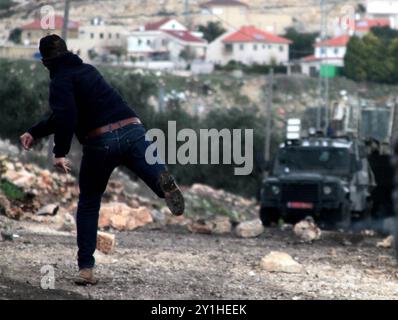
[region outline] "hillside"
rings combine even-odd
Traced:
[[[133,1],[127,0],[120,0],[116,1],[108,0],[74,0],[71,6],[71,18],[80,21],[86,21],[95,16],[102,16],[116,22],[123,23],[129,26],[137,26],[151,20],[166,16],[175,16],[181,18],[184,13],[185,0],[137,0]],[[274,0],[267,1],[263,0],[242,0],[250,5],[251,12],[272,15],[287,15],[291,17],[297,26],[305,30],[315,30],[319,29],[320,19],[319,0],[306,0],[302,1],[288,0],[284,0],[280,1]],[[52,0],[48,1],[38,0],[29,0],[27,1],[18,1],[23,4],[17,4],[11,13],[13,15],[6,20],[10,24],[17,24],[19,19],[30,17],[43,5],[51,5],[55,6],[56,10],[62,11],[64,0]],[[355,6],[364,2],[359,0],[351,0],[347,1],[339,0],[328,1],[327,8],[329,11],[329,21],[331,28],[339,15],[343,6],[351,5]],[[189,11],[193,21],[200,12],[199,4],[205,2],[201,0],[189,0]]]

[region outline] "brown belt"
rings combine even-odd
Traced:
[[[141,123],[140,119],[136,117],[132,117],[132,118],[125,119],[99,128],[97,128],[91,131],[87,134],[86,138],[94,138],[103,134],[109,132],[119,129],[126,126],[130,124],[141,124]]]

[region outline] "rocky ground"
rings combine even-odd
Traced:
[[[101,282],[97,287],[78,287],[73,284],[76,251],[74,234],[55,231],[41,224],[29,222],[18,222],[17,239],[0,243],[0,299],[140,299],[398,299],[398,268],[391,249],[377,248],[376,243],[382,239],[377,236],[356,235],[334,232],[323,232],[321,239],[313,243],[300,242],[291,230],[283,231],[277,228],[266,229],[258,238],[244,239],[231,234],[221,235],[194,234],[179,226],[156,227],[149,225],[139,230],[124,232],[115,232],[117,241],[113,254],[107,255],[97,252],[98,272]],[[282,251],[291,255],[303,268],[296,273],[267,272],[262,265],[261,259],[272,251]],[[39,271],[45,265],[53,266],[55,271],[55,290],[41,290],[40,285],[43,274]]]
[[[99,226],[102,231],[98,239],[96,257],[98,265],[97,272],[101,282],[97,287],[76,287],[73,281],[76,271],[75,218],[77,189],[75,177],[57,174],[9,156],[0,158],[0,299],[396,299],[398,295],[398,268],[392,248],[392,240],[369,230],[353,233],[320,230],[309,218],[293,226],[281,224],[277,227],[264,229],[257,217],[259,209],[254,201],[200,184],[184,188],[186,203],[186,217],[173,217],[163,203],[151,197],[149,192],[120,171],[111,179],[100,214]],[[50,286],[54,278],[54,289],[44,290],[43,286]]]

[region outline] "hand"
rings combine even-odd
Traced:
[[[33,136],[29,133],[27,132],[20,136],[20,141],[23,147],[26,151],[30,150],[31,146],[32,147],[34,140]]]
[[[53,163],[54,167],[57,169],[62,171],[67,174],[68,173],[71,171],[71,161],[67,159],[64,157],[60,158],[54,158]]]

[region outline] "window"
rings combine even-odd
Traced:
[[[272,45],[268,45],[268,49],[272,49]]]
[[[120,37],[119,33],[116,33],[116,38],[119,39]]]
[[[102,33],[100,33],[100,39],[103,39],[104,38],[104,34]]]
[[[93,39],[94,39],[94,33],[90,33],[90,38]]]
[[[253,46],[253,50],[256,51],[257,51],[257,44],[254,44]]]
[[[232,44],[225,44],[225,45],[224,49],[225,47],[225,52],[229,53],[233,52],[233,48]]]
[[[31,33],[29,31],[27,34],[28,39],[29,38],[31,38]]]
[[[266,49],[266,45],[264,43],[262,46],[263,49]]]
[[[284,46],[280,45],[282,46],[279,46],[279,51],[282,52],[284,51]]]
[[[151,45],[151,40],[149,39],[147,39],[146,43],[148,46]]]
[[[320,51],[323,56],[326,52],[326,49],[325,48],[321,48]]]
[[[337,55],[338,55],[339,51],[339,49],[337,48],[334,49],[334,54]]]
[[[244,49],[244,44],[240,44],[239,47],[242,52]]]
[[[112,34],[110,32],[108,35],[109,40],[110,39],[112,38]]]
[[[142,43],[142,40],[140,39],[139,40],[138,38],[137,43],[139,47]]]

